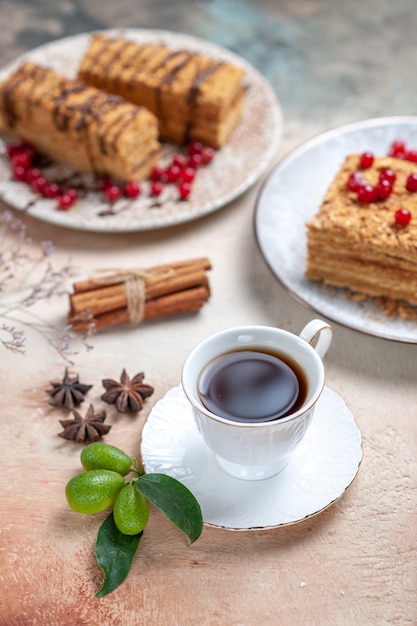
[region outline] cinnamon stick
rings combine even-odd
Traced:
[[[203,257],[190,260],[182,261],[169,264],[164,264],[151,267],[145,270],[146,273],[151,274],[175,271],[176,275],[186,274],[189,272],[198,270],[207,271],[211,269],[211,262],[207,257]],[[98,277],[75,282],[73,286],[74,293],[79,293],[89,291],[103,287],[103,280]],[[110,272],[105,280],[105,284],[108,286],[123,283],[125,279],[114,272],[112,275]]]
[[[127,306],[127,297],[124,282],[95,288],[90,291],[75,292],[71,297],[71,309],[76,314],[88,308],[94,316],[104,312]],[[145,295],[146,301],[167,294],[192,288],[198,286],[208,286],[208,280],[203,270],[197,270],[197,271],[175,274],[170,278],[166,278],[146,286]]]
[[[138,273],[144,285],[143,319],[147,319],[195,311],[199,310],[210,297],[210,286],[205,271],[212,268],[208,258],[200,258],[166,265],[155,266]],[[96,329],[112,325],[129,322],[130,318],[128,296],[125,286],[129,272],[121,272],[98,279],[88,279],[74,284],[74,292],[70,297],[71,307],[68,320],[73,324],[73,331],[83,332],[88,329],[92,320]],[[90,317],[89,322],[77,321],[86,317],[87,311]],[[130,274],[135,277],[135,271]]]

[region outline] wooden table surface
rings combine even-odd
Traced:
[[[384,340],[334,324],[334,340],[326,359],[326,384],[342,396],[353,413],[362,434],[364,456],[357,478],[343,498],[319,515],[298,524],[267,531],[233,532],[205,526],[201,538],[189,548],[185,536],[154,508],[129,577],[113,594],[101,599],[93,597],[102,579],[92,551],[98,526],[104,515],[84,516],[71,512],[63,494],[66,482],[79,468],[79,447],[58,437],[60,415],[47,404],[46,388],[63,374],[66,363],[43,338],[28,328],[26,355],[13,354],[0,345],[1,428],[0,449],[2,472],[0,483],[0,626],[147,625],[163,626],[396,625],[417,624],[416,587],[417,420],[416,397],[417,352],[415,345]],[[64,35],[117,26],[164,28],[185,32],[217,42],[243,56],[264,74],[278,95],[284,114],[283,136],[271,167],[300,142],[335,125],[375,116],[416,113],[415,69],[417,16],[412,0],[400,3],[347,1],[337,6],[329,0],[305,2],[232,1],[157,3],[143,0],[47,2],[43,1],[5,2],[0,15],[0,61],[6,63],[23,51]],[[102,266],[143,267],[199,256],[209,256],[213,267],[210,273],[212,297],[199,313],[103,331],[91,339],[91,351],[78,344],[69,370],[79,373],[82,382],[94,384],[90,400],[98,404],[102,377],[118,378],[123,367],[132,375],[142,370],[156,390],[137,417],[110,415],[113,426],[106,440],[136,456],[139,452],[142,427],[152,406],[179,381],[182,362],[194,344],[209,334],[226,327],[251,323],[276,325],[297,333],[315,314],[294,300],[278,283],[261,256],[254,234],[253,214],[261,179],[246,193],[222,209],[201,219],[148,233],[100,234],[61,228],[19,213],[34,241],[53,240],[56,250],[54,257],[59,263],[71,258],[81,277]],[[65,320],[67,300],[61,297],[42,312],[58,328]]]

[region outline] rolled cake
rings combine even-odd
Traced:
[[[350,175],[359,171],[360,154],[351,154],[347,158],[331,184],[316,215],[307,225],[307,262],[306,275],[309,279],[329,285],[348,288],[352,292],[367,296],[385,298],[389,301],[404,301],[412,305],[417,305],[417,192],[407,190],[407,182],[410,175],[417,174],[417,164],[393,157],[375,157],[372,166],[361,171],[364,180],[375,189],[383,171],[392,170],[396,177],[390,194],[387,198],[364,202],[359,202],[357,192],[348,189],[347,184]],[[400,208],[409,211],[410,222],[403,225],[396,222],[396,213]]]
[[[95,35],[92,39],[79,67],[78,78],[94,86],[119,95],[138,105],[145,106],[158,117],[160,137],[178,145],[197,140],[218,149],[226,143],[241,117],[244,102],[243,69],[227,62],[183,49],[174,50],[158,44],[138,43],[118,38],[114,39],[103,35]]]
[[[157,120],[154,115],[144,107],[139,107],[118,96],[112,95],[78,81],[71,80],[50,69],[27,61],[0,84],[0,132],[29,141],[41,152],[59,161],[68,163],[77,168],[126,180],[138,180],[146,176],[160,159],[160,149]]]

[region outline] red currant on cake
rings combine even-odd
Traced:
[[[377,193],[375,188],[368,184],[366,184],[359,188],[358,193],[358,201],[362,203],[367,204],[374,202],[377,198]]]
[[[383,179],[378,182],[378,183],[375,188],[377,197],[378,199],[383,200],[387,199],[391,194],[393,189],[391,184],[388,180],[384,179]]]
[[[390,185],[393,185],[396,179],[396,175],[394,171],[390,168],[385,168],[380,171],[379,179],[380,181],[385,180],[386,180],[392,184]]]
[[[370,168],[373,164],[374,160],[374,156],[372,152],[367,151],[367,152],[362,153],[360,157],[360,166],[362,169],[366,169]]]
[[[406,187],[408,191],[413,192],[417,191],[417,173],[413,173],[408,176],[406,184]]]
[[[411,219],[411,214],[409,210],[405,208],[399,208],[395,213],[395,223],[400,226],[404,226],[408,225]]]
[[[417,163],[417,150],[408,150],[406,153],[406,160],[410,161],[411,162]]]
[[[404,141],[400,140],[396,140],[392,142],[388,155],[394,157],[402,159],[405,159],[406,155],[406,146]]]
[[[349,175],[347,183],[347,188],[351,191],[358,192],[359,188],[363,186],[365,182],[363,176],[360,172],[354,172]]]

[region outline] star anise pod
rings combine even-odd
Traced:
[[[84,400],[84,395],[91,389],[92,385],[87,385],[80,383],[78,374],[73,377],[70,376],[67,369],[65,369],[65,374],[62,382],[58,383],[51,382],[52,389],[48,389],[47,392],[52,398],[48,403],[54,406],[71,410],[75,407],[81,404]]]
[[[152,395],[154,389],[152,386],[142,383],[144,377],[144,373],[140,373],[130,379],[124,368],[119,382],[109,379],[103,379],[102,383],[106,391],[100,398],[109,404],[114,404],[119,412],[137,412],[142,409],[144,399]]]
[[[61,433],[57,434],[62,438],[75,441],[80,443],[95,442],[103,435],[107,434],[112,426],[104,424],[106,417],[106,411],[100,411],[95,413],[93,405],[91,403],[84,418],[77,410],[73,410],[74,419],[60,420],[60,423],[64,429]]]

